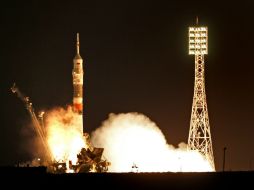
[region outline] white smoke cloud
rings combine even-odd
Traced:
[[[209,163],[204,159],[202,155],[194,151],[187,151],[185,143],[180,143],[178,148],[174,148],[174,146],[167,144],[166,140],[158,126],[147,117],[138,113],[123,113],[119,114],[110,114],[108,119],[102,123],[102,126],[94,131],[91,138],[92,142],[95,147],[104,147],[104,155],[111,164],[108,171],[115,172],[129,172],[133,170],[132,166],[136,165],[139,172],[166,172],[170,171],[174,172],[183,171],[213,171]]]

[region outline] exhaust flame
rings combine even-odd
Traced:
[[[187,151],[186,144],[180,143],[178,148],[175,148],[171,145],[167,144],[165,137],[155,123],[151,121],[148,117],[138,113],[128,113],[124,114],[110,114],[108,119],[101,124],[103,125],[92,133],[92,143],[96,146],[105,148],[104,155],[111,163],[111,166],[109,167],[109,171],[114,172],[130,172],[135,167],[140,172],[166,172],[170,171],[175,172],[191,172],[214,171],[207,160],[199,153],[195,151]]]
[[[82,125],[82,117],[78,114],[73,112],[71,107],[66,108],[68,109],[58,108],[53,110],[48,113],[46,119],[47,141],[51,152],[54,158],[52,158],[58,162],[64,162],[68,163],[69,159],[75,165],[77,161],[77,155],[81,150],[83,148],[87,148],[85,139],[83,138],[83,134],[80,130],[80,125]]]

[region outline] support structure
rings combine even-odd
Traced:
[[[44,148],[46,157],[46,161],[49,163],[51,162],[53,157],[51,153],[47,143],[45,134],[45,130],[38,120],[33,108],[32,103],[28,97],[22,94],[18,88],[15,83],[14,83],[12,87],[11,86],[11,91],[19,97],[24,103],[31,117],[33,124],[34,129],[36,133],[40,139]],[[38,117],[42,117],[44,113],[44,111],[42,115]]]
[[[188,150],[198,150],[205,158],[209,162],[211,166],[215,171],[214,159],[213,155],[212,142],[210,128],[206,98],[205,87],[205,62],[204,55],[208,53],[208,27],[200,27],[197,26],[193,27],[189,27],[189,55],[195,55],[195,74],[194,91],[192,109],[191,115],[190,126],[188,141]]]

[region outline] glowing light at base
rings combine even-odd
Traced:
[[[78,114],[73,112],[71,107],[66,108],[68,109],[58,108],[53,110],[47,113],[46,122],[47,140],[50,150],[54,158],[53,159],[58,162],[66,162],[68,167],[68,161],[70,160],[74,165],[77,161],[77,155],[81,150],[83,148],[87,148],[85,140],[83,137],[83,133],[80,130],[80,125],[82,125],[82,116]]]
[[[137,166],[137,172],[196,172],[213,171],[213,170],[208,161],[206,161],[202,155],[195,151],[187,151],[185,143],[180,143],[178,148],[175,148],[171,145],[167,144],[165,137],[155,123],[151,121],[148,117],[138,113],[128,113],[124,114],[110,114],[108,119],[101,124],[103,125],[92,133],[92,142],[94,146],[100,147],[104,147],[104,156],[112,163],[108,170],[111,172],[131,172],[134,165]]]

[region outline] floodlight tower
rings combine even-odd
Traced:
[[[189,55],[195,55],[195,79],[193,100],[191,118],[190,123],[190,127],[188,141],[188,150],[198,150],[206,159],[214,170],[215,171],[213,152],[210,128],[208,115],[208,111],[206,99],[205,86],[205,75],[204,68],[205,64],[204,59],[204,55],[208,53],[208,28],[203,26],[198,26],[198,18],[197,21],[197,25],[193,27],[189,27]]]

